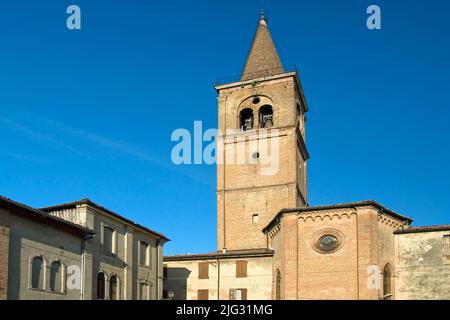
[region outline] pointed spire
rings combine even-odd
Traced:
[[[273,75],[283,73],[283,68],[270,34],[267,24],[266,18],[263,10],[261,10],[259,23],[253,40],[252,45],[245,64],[241,80],[248,80],[260,77]]]

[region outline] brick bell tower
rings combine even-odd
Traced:
[[[217,223],[218,251],[266,248],[266,238],[261,230],[284,208],[307,206],[307,161],[309,157],[305,142],[305,114],[308,109],[299,78],[295,67],[283,67],[270,34],[263,11],[241,76],[231,81],[222,81],[215,87],[218,94],[218,121],[219,135],[217,139]]]

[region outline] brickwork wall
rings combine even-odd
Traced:
[[[315,299],[376,300],[382,296],[382,276],[380,286],[369,286],[370,268],[377,267],[380,273],[388,262],[393,268],[392,288],[395,289],[395,244],[393,231],[399,228],[400,221],[379,213],[378,209],[372,206],[353,207],[284,214],[279,224],[273,227],[269,232],[269,247],[275,251],[273,277],[275,277],[277,269],[281,271],[281,299]],[[339,249],[329,253],[321,251],[317,246],[318,241],[321,236],[328,234],[335,235],[341,242]],[[276,290],[273,285],[273,295]]]
[[[266,238],[261,231],[282,208],[299,206],[298,198],[305,198],[306,194],[299,197],[298,190],[306,191],[306,181],[301,181],[302,186],[298,186],[298,147],[296,130],[299,118],[296,111],[296,106],[299,101],[299,92],[293,76],[285,77],[221,89],[219,93],[219,131],[224,134],[228,129],[235,130],[235,134],[228,133],[219,143],[218,157],[224,159],[224,164],[217,164],[217,234],[218,240],[217,249],[222,250],[225,246],[228,250],[241,249],[262,248],[266,247]],[[259,108],[265,105],[270,105],[273,109],[273,129],[271,133],[268,152],[264,154],[262,144],[268,140],[263,138],[258,130],[259,114]],[[240,112],[245,108],[253,109],[255,132],[245,132],[237,138],[236,133],[240,128],[239,117]],[[238,163],[238,150],[243,151],[245,163]],[[250,163],[251,158],[257,151],[261,155],[254,163]],[[229,150],[235,150],[234,157],[227,157]],[[252,103],[255,96],[259,98],[259,103]],[[253,220],[253,215],[258,215],[257,221]],[[226,146],[220,151],[220,143]],[[277,143],[278,149],[273,148]],[[305,171],[302,176],[306,175]]]
[[[8,276],[9,254],[9,249],[10,229],[9,225],[10,215],[7,211],[0,209],[0,300],[6,300],[8,293]]]

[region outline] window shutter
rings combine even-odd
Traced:
[[[229,292],[229,300],[235,300],[235,289],[230,289]]]
[[[450,235],[445,235],[444,238],[444,256],[446,257],[450,257]]]
[[[247,277],[247,261],[239,260],[237,261],[236,262],[236,277]]]
[[[199,276],[198,274],[199,279],[208,279],[209,277],[209,263],[207,262],[202,262],[198,264]]]
[[[199,289],[198,292],[198,300],[208,300],[209,298],[209,290],[207,289]]]
[[[241,300],[247,300],[247,289],[241,289]]]

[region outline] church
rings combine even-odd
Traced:
[[[392,210],[373,200],[315,206],[308,205],[307,178],[307,165],[309,157],[306,141],[305,115],[308,111],[308,106],[296,68],[282,65],[268,28],[267,20],[262,12],[242,74],[238,78],[223,80],[215,86],[218,96],[218,120],[217,157],[223,159],[217,163],[217,252],[164,256],[164,296],[170,298],[184,300],[283,300],[330,299],[363,300],[450,299],[450,225],[414,227],[411,218]],[[277,171],[272,174],[264,174],[267,154],[260,149],[268,144],[277,149]],[[232,160],[226,155],[229,149],[247,150],[253,160],[241,163]]]

